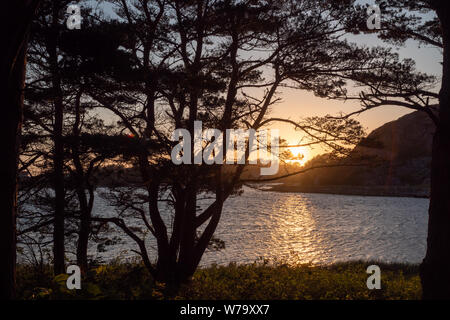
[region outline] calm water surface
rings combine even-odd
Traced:
[[[255,262],[258,258],[277,259],[290,262],[311,263],[330,263],[338,261],[375,259],[390,262],[402,262],[419,263],[424,257],[426,245],[427,213],[428,199],[392,197],[375,197],[317,194],[264,192],[245,187],[243,195],[226,200],[222,217],[215,236],[224,241],[226,248],[218,252],[210,251],[204,254],[201,265]],[[130,249],[138,249],[133,241],[121,232],[116,233],[122,239],[120,243],[107,247],[107,252],[98,253],[95,244],[89,252],[94,256],[107,260],[118,257],[129,258],[136,255]],[[114,209],[103,199],[97,196],[94,210],[94,214],[106,216],[114,215]],[[148,247],[154,247],[154,242],[149,234]],[[203,201],[202,206],[206,206],[208,201]],[[171,218],[166,214],[166,222]]]

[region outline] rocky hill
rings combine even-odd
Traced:
[[[293,191],[373,195],[412,196],[427,197],[429,192],[429,174],[430,170],[432,138],[435,129],[432,120],[422,112],[417,111],[401,117],[394,121],[389,122],[374,130],[358,145],[353,149],[352,156],[370,157],[370,164],[366,166],[341,167],[316,169],[300,175],[284,180],[282,185],[275,186],[272,190],[281,191]],[[323,160],[323,156],[312,160],[308,165],[313,166]]]

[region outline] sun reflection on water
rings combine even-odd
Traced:
[[[322,242],[324,241],[317,227],[317,224],[313,216],[309,201],[302,194],[295,194],[274,202],[272,207],[271,218],[274,222],[274,226],[269,230],[273,245],[272,250],[276,251],[270,255],[275,255],[280,257],[290,263],[317,263],[321,260],[320,256],[323,249]]]
[[[293,264],[304,263],[327,264],[339,261],[358,260],[380,260],[388,262],[404,262],[419,263],[425,254],[428,199],[350,196],[317,194],[262,192],[244,186],[244,193],[240,196],[230,198],[225,203],[222,217],[214,237],[225,241],[225,249],[220,251],[207,251],[202,259],[201,266],[214,264],[226,265],[231,262],[242,263],[251,263],[263,258],[272,261],[276,260]],[[114,234],[122,238],[122,242],[114,245],[106,253],[98,253],[94,242],[90,249],[91,253],[106,261],[116,258],[120,255],[126,258],[134,257],[135,253],[129,250],[135,248],[135,243],[120,233]],[[95,210],[106,215],[111,214],[112,210],[107,203],[96,197]],[[148,249],[156,247],[153,238],[149,237]],[[206,209],[210,200],[200,204]],[[156,257],[156,252],[150,251],[150,257]],[[169,224],[170,215],[164,216]],[[143,221],[135,221],[137,225]]]

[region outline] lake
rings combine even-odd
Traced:
[[[420,263],[425,254],[426,244],[428,199],[420,198],[351,196],[344,195],[266,192],[245,187],[242,195],[226,200],[223,213],[215,236],[225,242],[225,249],[218,251],[208,251],[204,256],[201,263],[204,267],[214,263],[222,265],[230,262],[243,263],[250,263],[262,258],[297,263],[327,264],[339,261],[358,260],[381,260],[387,262],[397,262]],[[106,252],[97,252],[96,245],[92,244],[90,253],[106,261],[117,257],[128,258],[135,256],[131,249],[138,250],[134,242],[121,232],[116,233],[122,239],[120,243],[106,247]],[[93,214],[106,216],[113,215],[115,210],[103,199],[97,196]],[[154,244],[149,234],[148,244],[151,248]],[[200,203],[203,208],[207,205],[208,199]],[[164,213],[164,205],[160,208]]]

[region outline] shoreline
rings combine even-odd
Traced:
[[[344,186],[346,185],[338,186],[304,186],[284,184],[280,185],[275,185],[261,191],[279,192],[284,193],[313,193],[328,194],[343,195],[364,196],[387,197],[400,197],[423,198],[429,198],[429,191],[424,186]]]

